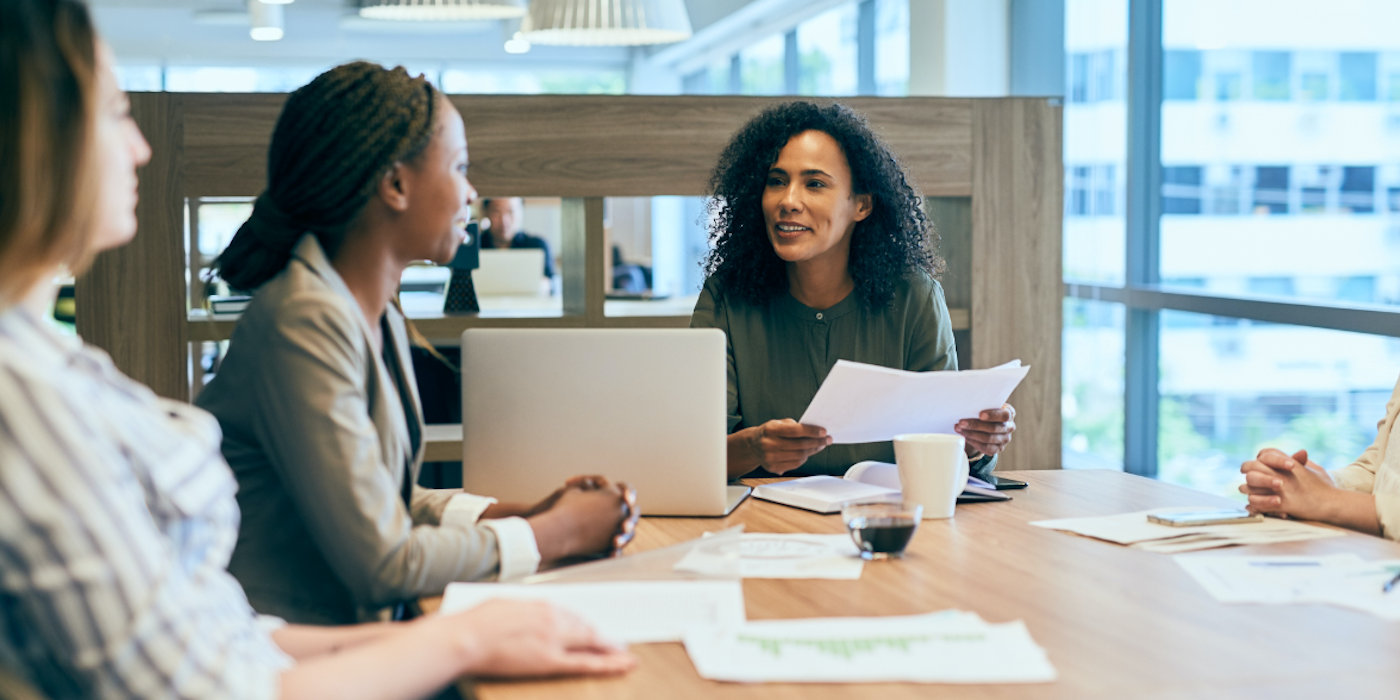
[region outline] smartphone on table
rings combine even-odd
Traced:
[[[997,490],[1005,490],[1027,488],[1027,483],[1022,481],[1001,477],[994,474],[984,479],[989,483]]]
[[[1219,509],[1154,513],[1147,516],[1149,522],[1170,526],[1179,527],[1212,525],[1246,523],[1263,521],[1263,516],[1259,514],[1252,514],[1244,509],[1232,508]]]

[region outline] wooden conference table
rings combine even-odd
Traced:
[[[913,685],[729,684],[700,679],[680,643],[633,645],[640,664],[632,673],[617,678],[481,683],[473,688],[480,700],[555,698],[641,699],[746,698],[818,700],[822,698],[1088,698],[1400,698],[1400,624],[1328,605],[1250,606],[1219,604],[1169,557],[1027,525],[1032,520],[1122,513],[1156,507],[1228,503],[1225,499],[1140,477],[1109,471],[1035,471],[1004,474],[1030,483],[1009,502],[959,505],[952,521],[924,521],[902,561],[868,562],[860,581],[746,579],[742,584],[749,619],[919,614],[949,608],[972,610],[991,623],[1022,619],[1060,673],[1056,683],[1032,685]],[[644,518],[630,551],[644,551],[699,537],[702,533],[744,523],[747,532],[845,532],[838,514],[825,516],[749,498],[728,518]],[[1214,550],[1208,555],[1355,553],[1366,559],[1400,558],[1400,544],[1351,532],[1342,538]]]

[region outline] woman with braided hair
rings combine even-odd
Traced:
[[[230,565],[256,610],[303,623],[340,623],[398,615],[419,596],[439,594],[452,581],[513,578],[534,572],[541,562],[611,551],[629,538],[637,514],[631,490],[600,477],[577,477],[538,505],[503,504],[456,489],[424,489],[415,484],[423,458],[422,417],[402,314],[393,302],[403,270],[412,260],[450,261],[462,239],[467,209],[475,194],[467,179],[467,146],[461,117],[451,103],[422,78],[361,61],[333,68],[289,96],[274,130],[268,158],[268,188],[215,266],[219,275],[237,288],[258,290],[231,337],[228,355],[196,403],[216,416],[223,428],[223,452],[238,480],[242,525]]]
[[[51,700],[132,698],[403,700],[428,696],[460,675],[521,676],[623,672],[635,664],[628,654],[605,644],[578,617],[536,602],[494,601],[462,613],[421,618],[407,623],[312,627],[258,618],[226,566],[237,535],[236,483],[219,452],[219,426],[208,414],[181,402],[165,399],[119,372],[106,354],[55,328],[49,317],[63,271],[79,274],[97,253],[126,244],[136,233],[137,169],[152,156],[116,80],[111,53],[95,34],[87,7],[77,0],[5,0],[0,3],[0,134],[0,310],[0,572],[0,675],[21,679]]]
[[[712,179],[711,251],[705,263],[707,277],[690,326],[721,328],[728,338],[728,472],[732,479],[760,469],[759,474],[840,474],[862,460],[894,461],[892,442],[834,446],[822,428],[795,422],[837,361],[843,359],[911,371],[957,370],[957,357],[943,291],[933,276],[942,271],[943,261],[934,253],[922,204],[891,151],[870,129],[863,117],[845,105],[797,101],[770,107],[739,130],[722,153]],[[975,471],[986,474],[1014,431],[1014,409],[1008,405],[959,422]]]

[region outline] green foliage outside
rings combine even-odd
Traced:
[[[1244,417],[1244,423],[1231,430],[1229,438],[1224,440],[1211,439],[1198,433],[1191,423],[1182,400],[1164,396],[1159,405],[1159,479],[1244,501],[1237,488],[1244,480],[1238,468],[1267,446],[1291,453],[1307,448],[1310,460],[1328,469],[1336,469],[1351,463],[1367,445],[1367,438],[1363,430],[1346,417],[1331,413],[1315,413],[1299,415],[1291,419],[1282,431],[1267,425],[1262,415],[1255,414]]]
[[[830,93],[830,74],[832,67],[831,61],[823,51],[813,49],[801,54],[798,86],[800,95],[818,95]]]

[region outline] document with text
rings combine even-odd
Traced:
[[[913,372],[842,360],[838,360],[798,422],[824,428],[836,444],[847,444],[889,441],[901,433],[954,433],[954,426],[962,419],[975,418],[984,410],[1001,408],[1030,369],[1016,360],[994,368],[980,370]]]
[[[1021,620],[991,625],[972,612],[950,610],[923,615],[755,621],[732,627],[698,628],[685,635],[685,648],[701,678],[735,682],[845,683],[911,682],[918,683],[1040,683],[1054,681],[1057,675],[1044,650],[1037,645]]]
[[[1327,604],[1362,611],[1387,620],[1400,620],[1400,590],[1386,593],[1385,586],[1400,570],[1400,560],[1365,561],[1353,553],[1316,556],[1215,556],[1191,555],[1174,557],[1178,564],[1218,601],[1229,604]]]

